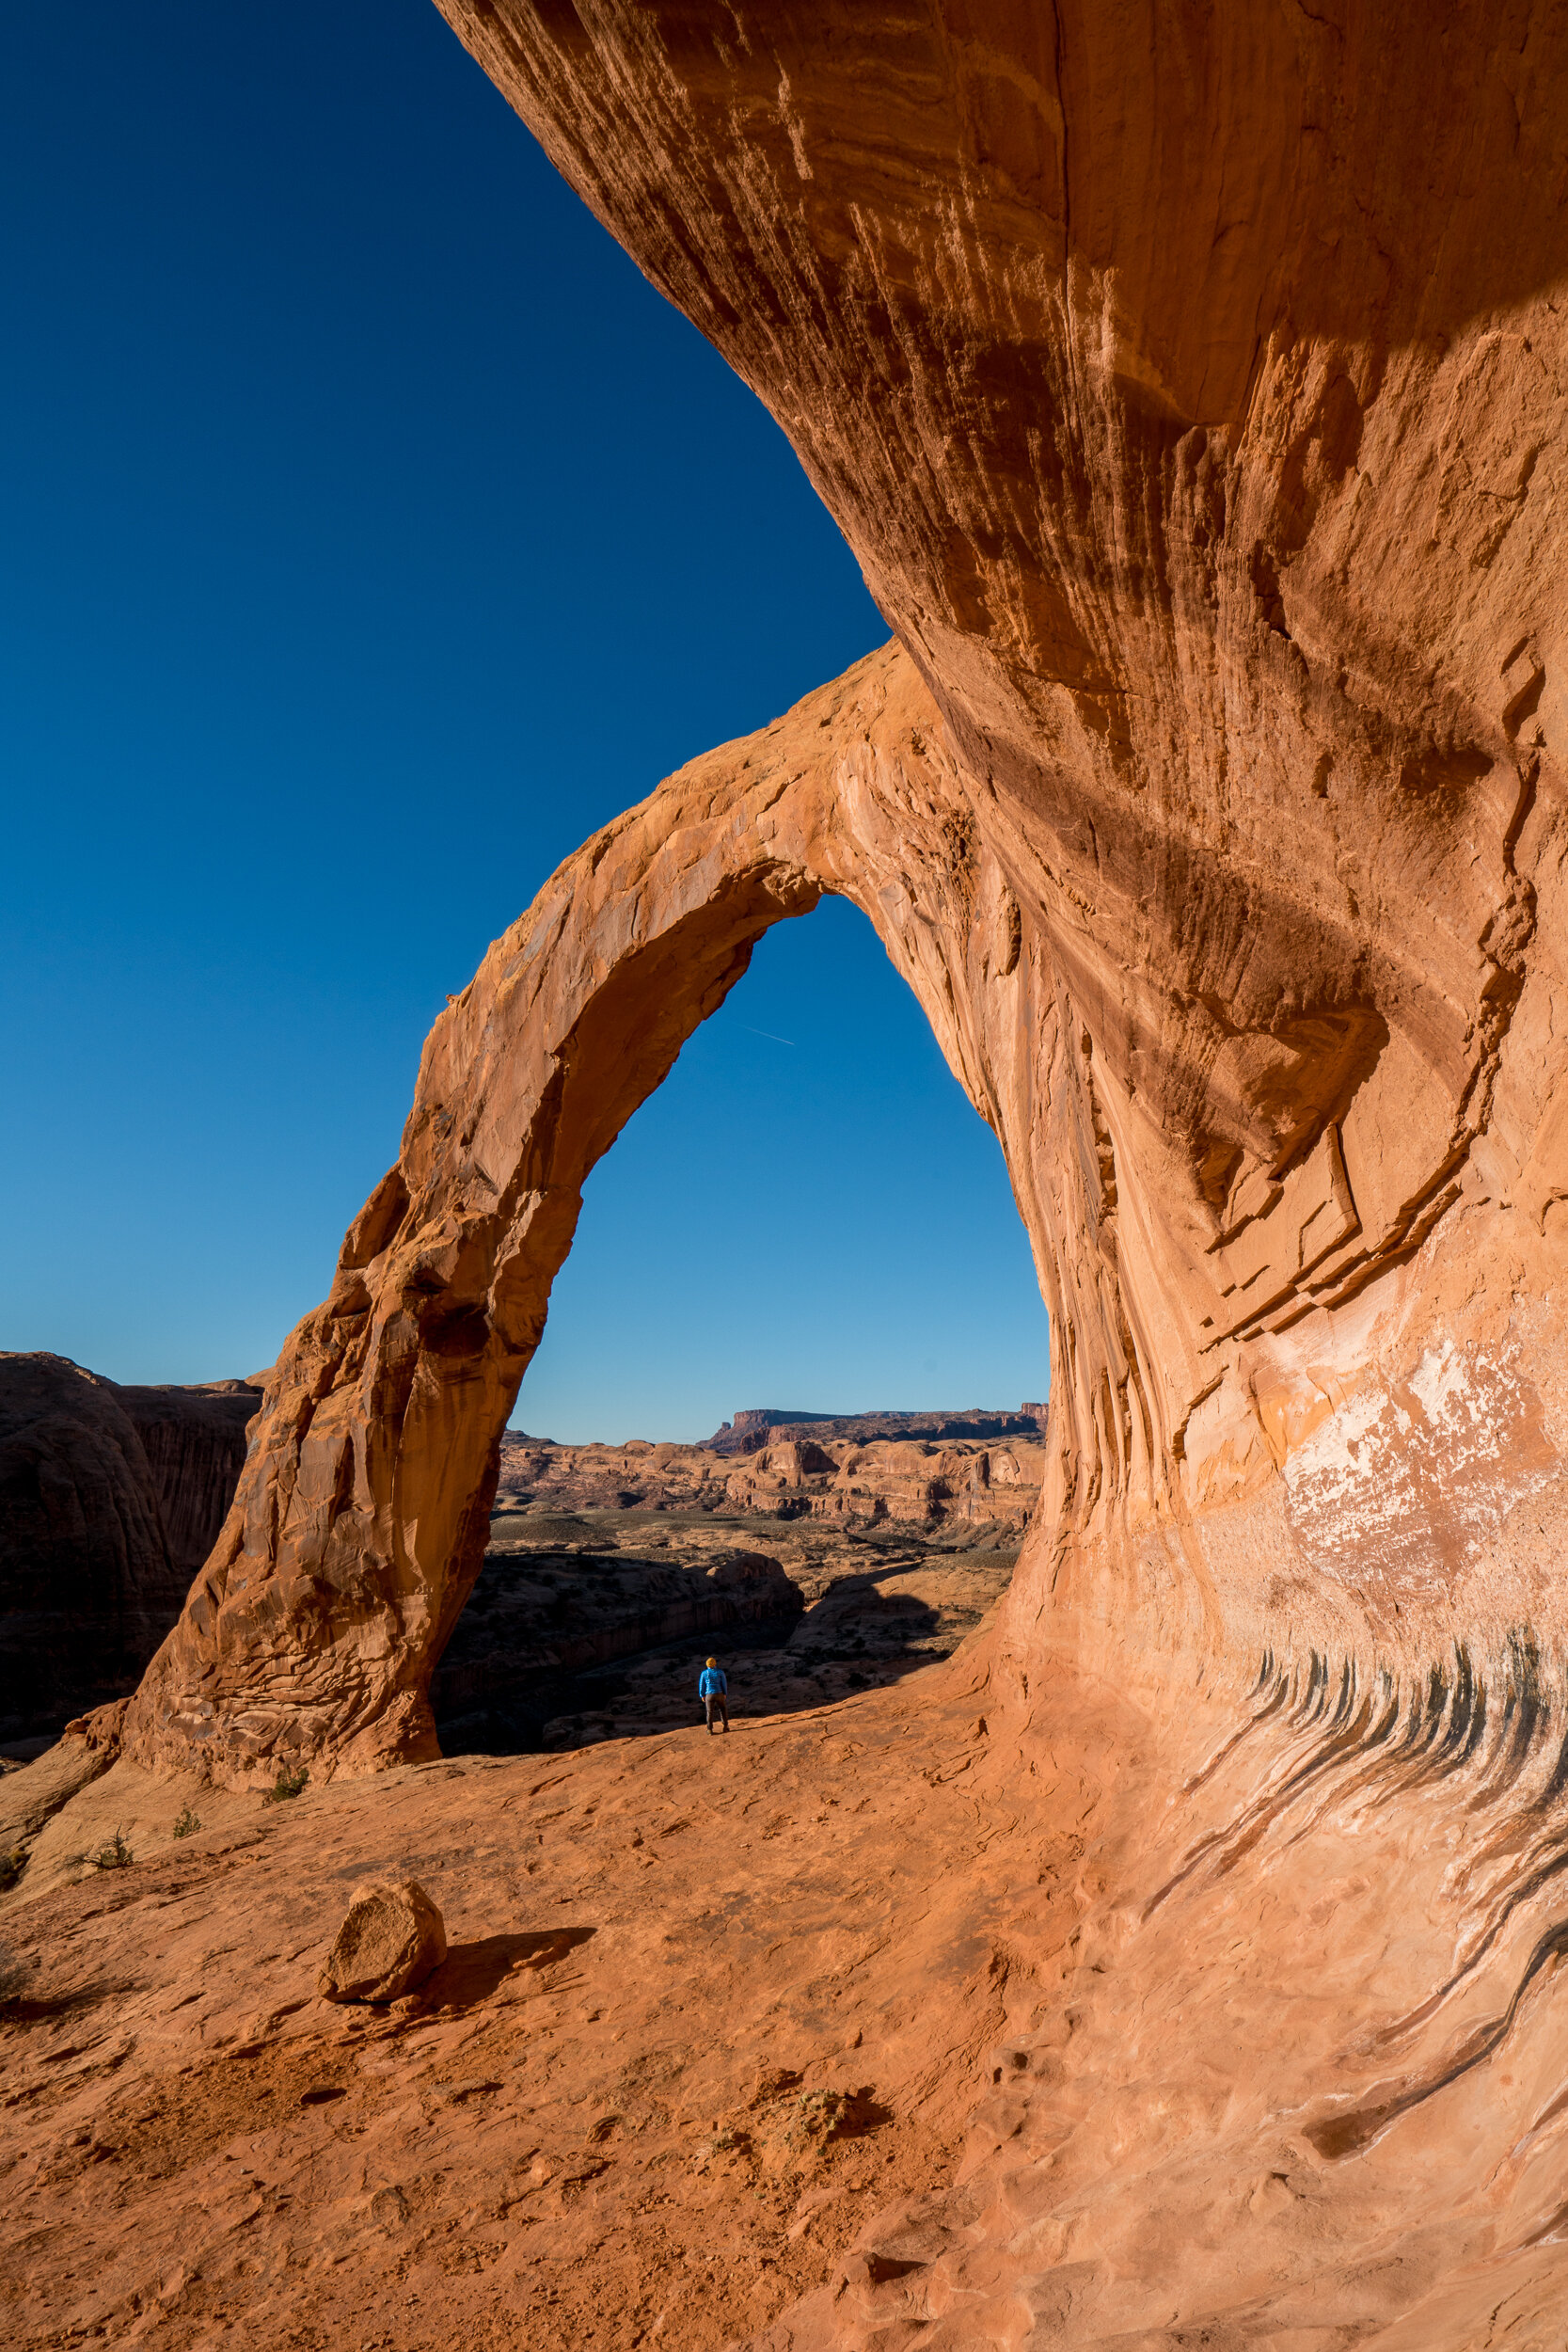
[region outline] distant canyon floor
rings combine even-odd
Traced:
[[[1041,1446],[904,1442],[836,1447],[784,1440],[730,1462],[688,1447],[558,1447],[519,1438],[508,1440],[484,1568],[433,1682],[432,1700],[447,1753],[565,1749],[606,1738],[670,1730],[697,1720],[697,1670],[709,1653],[721,1659],[736,1712],[769,1715],[808,1708],[890,1682],[949,1656],[1006,1590],[1037,1491]]]

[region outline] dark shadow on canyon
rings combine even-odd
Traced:
[[[967,1529],[844,1531],[807,1519],[715,1518],[685,1525],[646,1513],[584,1515],[596,1523],[591,1549],[492,1549],[430,1689],[438,1733],[446,1755],[562,1752],[600,1741],[704,1726],[696,1681],[705,1658],[715,1656],[727,1676],[732,1721],[813,1710],[900,1679],[950,1655],[1006,1588],[1017,1549],[984,1549]],[[658,1527],[658,1549],[646,1543],[646,1522]],[[616,1544],[616,1520],[628,1521]]]

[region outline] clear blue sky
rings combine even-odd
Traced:
[[[762,723],[887,636],[847,549],[768,416],[590,218],[424,0],[273,1],[263,9],[77,4],[7,12],[0,35],[0,183],[8,358],[0,377],[0,759],[4,788],[0,1347],[54,1349],[122,1380],[200,1380],[259,1368],[327,1285],[341,1232],[396,1151],[424,1031],[563,854],[695,752]],[[1047,1326],[997,1147],[963,1099],[863,919],[838,902],[765,940],[751,973],[598,1170],[516,1420],[560,1438],[704,1435],[737,1406],[1009,1405],[1046,1392]]]

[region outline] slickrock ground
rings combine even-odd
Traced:
[[[997,1885],[987,1868],[955,1883],[941,1854],[992,1840],[969,1789],[987,1742],[974,1674],[959,1662],[900,1691],[768,1723],[741,1716],[727,1739],[697,1729],[554,1757],[469,1758],[317,1790],[277,1806],[118,1766],[49,1828],[23,1899],[0,1907],[0,1938],[36,1968],[22,2001],[0,2010],[0,2093],[7,2118],[0,2180],[0,2330],[19,2350],[92,2341],[280,2347],[508,2345],[531,2352],[648,2342],[695,2351],[752,2333],[799,2293],[828,2280],[865,2216],[940,2183],[954,2163],[985,2046],[1003,2025],[1007,1963],[987,1921]],[[420,1878],[443,1910],[451,1953],[423,1992],[388,2011],[347,2012],[316,1997],[315,1978],[355,1882],[374,1875]],[[128,1870],[83,1873],[71,1856],[120,1831],[137,1860]],[[177,1843],[172,1823],[188,1802],[204,1828]]]
[[[945,1665],[825,1710],[594,1747],[561,1758],[463,1759],[331,1785],[277,1806],[119,1763],[49,1827],[25,1894],[0,1906],[0,1935],[36,1972],[0,2019],[2,2325],[24,2352],[87,2343],[438,2352],[458,2342],[532,2352],[656,2344],[697,2352],[752,2340],[775,2352],[846,2344],[1093,2348],[1561,2352],[1561,2240],[1568,2224],[1568,2019],[1555,1992],[1564,1931],[1543,1932],[1538,1888],[1562,1863],[1550,1808],[1568,1749],[1543,1730],[1528,1667],[1479,1714],[1475,1683],[1417,1692],[1400,1708],[1319,1671],[1267,1673],[1252,1696],[1145,1677],[1117,1689],[1043,1651],[1023,1736],[996,1721],[981,1639]],[[417,1876],[443,1909],[451,1954],[420,1994],[384,2013],[348,2014],[315,1996],[316,1973],[355,1883]],[[85,1877],[70,1857],[119,1831],[135,1865]],[[175,1811],[190,1803],[204,1827],[176,1843]]]

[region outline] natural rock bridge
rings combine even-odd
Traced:
[[[1512,1628],[1557,1634],[1559,1265],[1568,1116],[1552,1104],[1562,1050],[1558,500],[1560,223],[1537,201],[1560,56],[1539,31],[1517,51],[1482,9],[1454,11],[1440,54],[1401,11],[1351,8],[1343,24],[1221,8],[1199,33],[1164,7],[909,18],[811,8],[770,28],[701,6],[547,10],[452,2],[451,21],[604,220],[773,406],[851,540],[900,640],[754,738],[702,758],[570,859],[436,1025],[400,1158],[348,1235],[332,1295],[284,1350],[234,1512],[129,1726],[138,1755],[200,1754],[225,1778],[296,1751],[333,1772],[431,1753],[423,1686],[481,1559],[497,1439],[539,1335],[588,1172],[774,923],[840,890],[867,912],[1006,1155],[1053,1314],[1058,1464],[1002,1650],[1023,1662],[1046,1587],[1114,1630],[1237,1661],[1331,1652],[1410,1673],[1453,1652],[1503,1661]]]
[[[400,1157],[350,1232],[331,1294],[285,1348],[228,1526],[126,1721],[127,1753],[244,1784],[297,1756],[326,1776],[432,1754],[426,1682],[481,1561],[499,1434],[540,1332],[590,1168],[741,973],[759,934],[833,890],[864,908],[1005,1153],[1052,1314],[1053,1458],[1041,1509],[990,1648],[990,1803],[1068,1818],[1085,1789],[1113,1790],[1071,2015],[1042,1983],[960,2196],[775,2343],[1177,2344],[1162,2312],[1210,2312],[1214,2344],[1558,2344],[1564,2032],[1547,1993],[1568,1936],[1549,1908],[1568,1862],[1563,1706],[1568,1124],[1562,613],[1568,19],[1537,8],[1218,5],[717,8],[696,0],[445,0],[452,24],[598,215],[773,409],[860,559],[896,641],[756,736],[699,759],[571,858],[435,1025]]]

